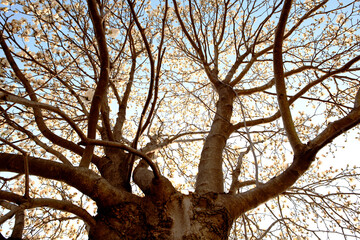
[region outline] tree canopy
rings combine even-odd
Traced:
[[[185,234],[177,222],[179,209],[169,203],[174,199],[189,200],[193,206],[190,218],[227,227],[221,231],[212,229],[222,239],[229,237],[236,239],[291,239],[360,238],[359,168],[347,159],[331,158],[337,148],[347,145],[348,132],[357,139],[360,120],[360,2],[356,0],[202,0],[175,1],[114,0],[2,0],[0,7],[0,172],[1,236],[17,238],[59,239],[67,237],[77,239],[100,236],[97,231],[106,218],[124,219],[111,228],[130,229],[131,215],[139,213],[140,222],[162,222],[161,231],[152,225],[151,230],[176,239]],[[156,221],[140,212],[148,207],[156,215]],[[168,207],[172,221],[158,213],[164,206]],[[189,232],[202,229],[187,223]],[[214,212],[201,215],[199,209],[210,209]],[[346,143],[339,145],[334,142],[336,137]],[[142,238],[142,233],[127,238]],[[164,232],[172,227],[171,234]]]

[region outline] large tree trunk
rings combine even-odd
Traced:
[[[179,193],[175,193],[168,198],[166,202],[160,201],[158,202],[156,198],[148,197],[143,198],[140,204],[129,203],[125,203],[109,209],[99,209],[96,219],[96,227],[90,229],[89,239],[113,240],[120,239],[227,239],[229,234],[233,219],[224,206],[216,204],[217,194],[200,195],[196,194],[184,195]]]

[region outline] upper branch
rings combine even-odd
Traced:
[[[137,149],[137,143],[140,136],[143,132],[143,123],[145,116],[146,113],[153,95],[154,87],[156,81],[155,78],[155,61],[153,55],[151,51],[151,47],[147,39],[144,28],[142,27],[134,8],[134,4],[132,1],[128,0],[128,2],[131,12],[132,16],[134,19],[136,25],[139,30],[141,37],[146,49],[150,64],[150,84],[147,97],[140,117],[138,129],[135,138],[133,142],[133,147]]]
[[[360,107],[358,101],[359,101],[360,93],[360,89],[359,89],[355,97],[354,106],[353,110],[348,114],[344,117],[336,121],[332,122],[315,138],[310,141],[309,140],[308,146],[309,146],[314,149],[320,149],[335,139],[335,138],[343,133],[348,130],[354,127],[360,123]]]
[[[213,77],[213,72],[209,66],[209,65],[203,51],[201,47],[201,45],[198,45],[191,36],[189,32],[186,28],[185,24],[181,17],[179,9],[178,4],[175,0],[173,0],[174,8],[177,19],[179,21],[182,32],[185,34],[186,38],[190,43],[196,52],[200,60],[209,79],[214,85],[218,85],[219,83],[218,79]]]
[[[103,24],[103,18],[99,15],[97,4],[95,0],[88,0],[88,6],[94,29],[98,47],[100,60],[100,74],[97,85],[95,90],[90,109],[88,124],[88,138],[93,139],[96,137],[96,131],[99,115],[101,104],[103,100],[104,96],[107,92],[108,85],[109,81],[109,76],[110,66],[109,55],[106,41],[104,25]],[[80,166],[84,167],[88,167],[92,159],[94,146],[88,145],[85,150],[81,161]]]
[[[299,151],[303,145],[300,140],[296,131],[289,106],[290,106],[287,97],[283,62],[282,49],[283,45],[285,28],[292,4],[292,0],[285,0],[284,4],[279,21],[275,34],[274,47],[274,57],[273,64],[276,90],[277,94],[278,102],[284,126],[287,136],[292,147],[295,152]]]
[[[83,148],[53,133],[46,125],[40,108],[36,107],[33,107],[34,111],[34,115],[36,123],[41,133],[52,142],[60,146],[70,150],[78,154],[82,154]],[[0,44],[5,55],[8,61],[16,76],[24,86],[32,102],[38,102],[36,94],[30,83],[18,66],[13,57],[9,48],[4,39],[3,32],[0,32]]]
[[[142,134],[150,123],[152,117],[154,113],[156,104],[158,97],[158,89],[160,76],[161,68],[162,63],[165,52],[165,49],[163,49],[164,40],[165,36],[165,25],[167,17],[168,9],[168,1],[166,0],[165,5],[165,9],[164,16],[162,21],[161,38],[160,43],[158,49],[158,56],[156,70],[155,74],[154,91],[154,97],[152,105],[149,113],[147,119],[141,129],[140,135],[141,134]]]

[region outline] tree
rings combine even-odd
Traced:
[[[2,0],[0,41],[2,50],[0,75],[1,121],[1,138],[0,169],[3,173],[0,195],[3,212],[0,223],[14,227],[4,235],[14,238],[84,238],[88,233],[89,239],[224,239],[230,238],[253,239],[330,238],[334,233],[348,238],[360,236],[359,217],[359,168],[350,166],[341,169],[320,167],[320,161],[332,163],[326,156],[320,157],[319,150],[329,146],[330,154],[336,146],[332,142],[360,123],[359,56],[360,44],[359,23],[360,1],[304,0],[219,1],[161,1],[154,3],[145,1],[69,0]]]

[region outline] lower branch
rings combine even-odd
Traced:
[[[77,189],[91,198],[99,204],[105,206],[115,205],[124,201],[137,201],[137,197],[127,192],[113,186],[102,177],[96,174],[92,171],[86,168],[74,167],[51,161],[32,157],[28,157],[29,165],[29,171],[30,175],[34,175],[46,178],[64,182]],[[0,171],[7,171],[19,173],[24,173],[24,167],[22,155],[9,154],[5,153],[0,153]]]
[[[305,147],[301,153],[294,156],[293,162],[288,169],[276,177],[263,184],[261,184],[254,188],[246,192],[234,195],[224,195],[221,199],[222,203],[227,207],[234,217],[238,217],[245,212],[256,207],[272,198],[273,198],[281,194],[287,189],[295,183],[305,172],[310,166],[313,161],[318,150],[314,150],[307,147]]]
[[[15,214],[26,209],[41,207],[49,207],[55,209],[72,213],[80,218],[90,226],[95,226],[96,223],[94,218],[85,210],[73,204],[69,201],[52,199],[44,198],[30,199],[28,200],[19,195],[9,192],[4,191],[0,191],[0,198],[18,204],[18,206],[16,207],[7,214],[8,219],[12,217]],[[0,222],[1,225],[4,222]]]

